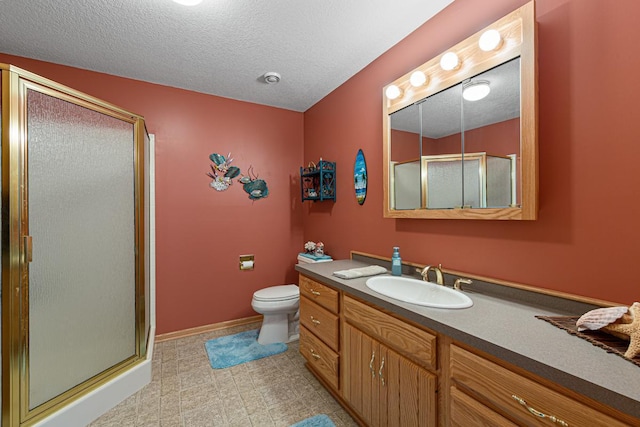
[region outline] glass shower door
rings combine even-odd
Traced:
[[[8,230],[8,238],[3,240],[2,276],[3,304],[3,321],[9,323],[3,356],[8,356],[8,378],[3,378],[3,399],[9,398],[2,415],[7,426],[30,425],[48,416],[83,394],[96,388],[144,359],[148,335],[148,305],[145,300],[147,255],[145,228],[145,130],[142,118],[106,103],[27,72],[3,69],[3,92],[10,91],[12,96],[3,96],[2,108],[10,110],[8,123],[3,124],[2,155],[8,157],[9,174],[2,170],[3,215],[2,230]]]
[[[134,124],[31,89],[27,93],[28,215],[32,249],[32,259],[29,268],[29,410],[33,409],[136,354],[135,290],[134,157]]]

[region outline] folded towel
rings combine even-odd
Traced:
[[[323,255],[318,255],[307,253],[299,253],[299,255],[313,260],[326,260],[331,259],[331,256],[325,254]]]
[[[346,270],[336,271],[332,274],[343,279],[350,279],[368,276],[371,276],[384,273],[387,273],[387,269],[381,266],[374,265],[366,267],[357,268]]]

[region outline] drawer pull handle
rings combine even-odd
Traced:
[[[318,360],[322,357],[320,355],[315,352],[312,348],[309,348],[309,350],[311,354],[311,355],[314,359]]]
[[[310,291],[310,293],[316,296],[320,296],[321,295],[320,292],[313,289],[308,290]]]
[[[524,399],[521,398],[516,395],[510,396],[516,401],[526,408],[531,414],[539,418],[545,418],[550,420],[550,421],[560,425],[564,427],[568,427],[569,425],[568,423],[554,416],[543,413],[529,406]]]
[[[385,362],[385,358],[383,356],[381,362],[381,363],[378,374],[381,381],[383,388],[385,385],[385,381],[382,371],[383,373],[383,370]]]
[[[321,322],[313,317],[314,316],[310,316],[311,322],[315,325],[317,326],[320,325]]]
[[[373,365],[375,358],[375,351],[373,351],[372,354],[369,366],[371,374],[372,374],[372,378],[375,378],[375,371]]]

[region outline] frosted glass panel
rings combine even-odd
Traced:
[[[417,209],[421,207],[421,173],[419,160],[413,162],[399,163],[394,165],[393,169],[394,173],[394,204],[393,208],[397,210],[412,209]]]
[[[33,240],[33,261],[30,266],[29,313],[30,317],[29,348],[29,409],[33,408],[122,361],[135,355],[135,286],[133,125],[111,117],[29,89],[28,96],[28,140],[29,230]]]
[[[432,209],[442,209],[451,208],[462,205],[462,163],[459,159],[455,161],[432,161],[427,163],[427,208]]]

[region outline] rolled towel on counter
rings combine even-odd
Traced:
[[[352,279],[361,277],[370,276],[386,273],[389,271],[381,266],[373,265],[371,266],[357,268],[346,270],[342,270],[333,272],[333,275],[343,279]]]

